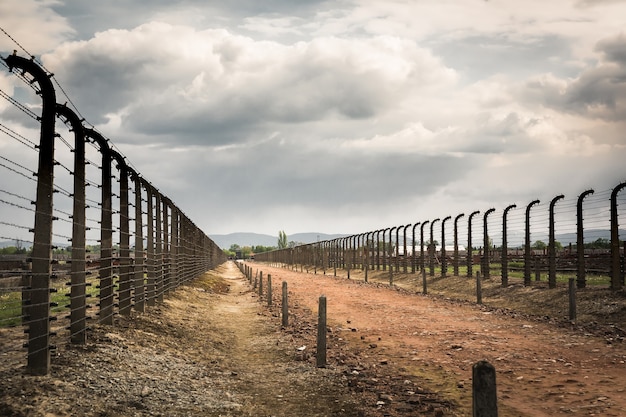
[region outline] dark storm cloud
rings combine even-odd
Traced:
[[[620,35],[601,40],[596,45],[596,51],[602,54],[603,59],[598,65],[587,68],[574,79],[570,80],[559,80],[553,77],[536,78],[526,84],[525,94],[535,100],[539,100],[543,105],[558,110],[581,115],[585,117],[615,122],[623,121],[626,117],[626,36]]]
[[[614,37],[601,40],[597,44],[595,50],[604,54],[606,60],[621,65],[622,67],[626,67],[626,37],[624,33],[620,33],[620,34]]]

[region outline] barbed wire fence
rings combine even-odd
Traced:
[[[445,277],[449,275],[472,277],[476,271],[486,278],[499,276],[505,288],[513,279],[528,287],[538,281],[547,282],[549,288],[555,288],[558,283],[567,283],[566,277],[575,277],[577,288],[584,288],[590,283],[616,291],[624,289],[626,238],[626,229],[620,229],[619,222],[626,214],[626,182],[621,182],[613,188],[601,191],[585,190],[575,196],[558,195],[542,200],[534,200],[526,204],[512,204],[505,207],[489,208],[442,216],[401,225],[382,228],[358,234],[257,254],[255,260],[294,269],[320,271],[337,275],[337,269],[344,269],[349,279],[351,269],[361,271],[366,282],[370,271],[387,271],[392,284],[394,274],[409,274],[426,273],[431,276]]]
[[[52,73],[1,27],[1,32],[15,44],[16,50],[1,60],[0,107],[4,119],[0,120],[0,214],[0,242],[15,245],[15,254],[2,256],[0,270],[0,326],[9,332],[0,345],[4,351],[21,351],[26,348],[26,368],[30,374],[43,375],[50,371],[50,352],[60,340],[86,343],[89,319],[108,325],[114,324],[116,316],[129,316],[132,310],[140,312],[162,300],[166,293],[226,260],[223,251],[186,216],[178,206],[141,175],[113,143],[85,120]],[[18,326],[23,326],[26,337],[17,335]],[[64,100],[56,98],[59,91]]]

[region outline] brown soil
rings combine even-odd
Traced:
[[[370,275],[371,284],[362,283],[362,273],[352,273],[352,279],[302,273],[258,264],[248,265],[273,277],[274,305],[268,308],[266,294],[259,297],[231,261],[167,295],[164,302],[130,318],[119,318],[116,326],[93,326],[86,346],[60,344],[52,359],[52,372],[46,377],[33,377],[24,373],[24,354],[0,348],[3,362],[0,368],[0,416],[406,416],[410,415],[471,416],[471,370],[474,363],[485,358],[497,368],[499,409],[502,416],[593,415],[612,416],[626,415],[624,386],[626,351],[619,324],[625,310],[623,295],[602,293],[587,297],[597,304],[602,299],[602,317],[592,316],[584,301],[579,325],[563,320],[562,290],[529,289],[517,286],[499,290],[496,283],[484,282],[486,307],[458,299],[471,298],[472,282],[462,278],[447,278],[430,283],[429,294],[447,288],[452,297],[415,294],[421,283],[412,275],[396,275],[394,288],[384,284],[387,274]],[[328,301],[328,367],[315,368],[316,317],[318,297],[324,293]],[[280,329],[280,282],[288,282],[290,302],[290,322],[286,329]],[[0,335],[4,341],[19,338],[17,329],[4,329]],[[532,299],[544,300],[545,309],[537,309]],[[516,312],[504,307],[514,299]]]

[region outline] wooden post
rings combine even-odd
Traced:
[[[267,281],[267,295],[268,301],[267,299],[268,306],[272,306],[272,291],[271,274],[268,274]]]
[[[496,381],[495,367],[486,361],[480,361],[473,365],[472,374],[473,381],[472,392],[472,413],[473,417],[498,417],[497,404]]]
[[[288,295],[287,282],[283,280],[282,287],[282,326],[287,328],[288,324]]]
[[[535,259],[535,281],[540,281],[541,277],[541,270],[540,263],[540,259],[541,258],[537,257]]]
[[[427,294],[427,282],[426,269],[424,268],[422,268],[422,272],[423,290],[423,294]]]
[[[573,278],[569,278],[569,318],[572,322],[576,320],[577,313],[576,298],[576,287],[575,282],[577,281]]]
[[[477,300],[477,304],[482,304],[482,286],[480,272],[476,270],[476,290]]]
[[[323,294],[319,299],[318,318],[318,324],[317,345],[316,358],[317,368],[325,368],[327,363],[326,362],[326,328],[327,306],[326,298]]]

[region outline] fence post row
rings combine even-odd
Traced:
[[[400,255],[403,259],[403,273],[408,273],[408,256],[407,235],[410,224],[379,229],[365,233],[357,234],[293,248],[257,254],[257,260],[264,261],[281,259],[290,260],[293,265],[294,254],[313,250],[312,261],[301,254],[298,260],[304,269],[304,261],[316,265],[320,258],[315,256],[318,250],[322,250],[321,261],[325,265],[324,257],[327,253],[327,264],[334,267],[334,276],[337,276],[337,267],[345,269],[350,279],[350,272],[358,267],[365,270],[364,279],[368,281],[368,270],[386,271],[389,265],[389,284],[393,285],[393,270],[400,271]],[[531,201],[526,207],[524,223],[523,264],[523,281],[525,286],[531,286],[531,275],[534,268],[537,281],[540,279],[542,268],[547,268],[549,288],[556,288],[557,256],[555,225],[555,211],[556,203],[565,198],[562,194],[553,198],[549,204],[548,223],[548,240],[547,252],[542,255],[547,261],[544,266],[539,257],[534,255],[531,243],[531,209],[540,203],[539,199]],[[435,276],[435,261],[438,254],[434,246],[434,228],[436,223],[441,221],[441,277],[446,277],[448,269],[448,254],[446,248],[446,222],[453,217],[447,216],[443,220],[439,218],[413,223],[411,246],[411,273],[425,270],[427,254],[430,277]],[[626,181],[611,189],[610,206],[610,259],[607,270],[610,278],[610,289],[617,290],[623,288],[624,284],[626,243],[623,250],[620,246],[617,199],[619,192],[626,187]],[[577,288],[584,288],[586,284],[586,264],[583,219],[583,199],[595,192],[588,190],[578,196],[576,215],[576,266]],[[488,216],[497,210],[491,207],[483,215],[483,244],[480,268],[480,272],[483,278],[490,279],[492,258],[497,264],[498,258],[489,235],[488,226]],[[508,214],[518,206],[512,203],[503,210],[502,219],[502,239],[500,251],[501,271],[501,285],[506,288],[509,284]],[[467,277],[473,277],[473,255],[472,220],[481,211],[472,211],[467,218],[467,244],[466,255]],[[454,219],[454,253],[452,258],[454,266],[454,275],[458,276],[460,263],[458,237],[458,222],[466,214],[460,213]],[[417,252],[416,228],[420,225],[419,260]],[[424,228],[430,224],[430,239],[425,241]],[[403,229],[403,251],[400,253],[400,229]],[[395,249],[393,238],[395,230]],[[565,255],[570,256],[573,252]]]
[[[146,299],[153,304],[155,296],[163,297],[163,293],[224,261],[225,256],[218,246],[196,227],[189,222],[169,199],[163,196],[128,166],[123,156],[109,146],[108,140],[91,128],[85,128],[81,119],[65,105],[57,104],[55,91],[49,74],[32,59],[23,58],[14,54],[3,58],[10,71],[17,69],[33,78],[32,84],[37,83],[42,100],[38,161],[33,237],[32,272],[26,277],[22,292],[24,311],[22,322],[27,328],[28,340],[27,372],[34,375],[46,375],[50,369],[51,330],[50,322],[57,318],[51,315],[52,240],[54,215],[55,116],[60,117],[70,128],[74,135],[74,142],[73,191],[69,196],[73,199],[71,245],[69,337],[72,343],[86,343],[87,295],[86,230],[86,173],[85,142],[90,139],[96,144],[102,156],[100,216],[100,259],[99,278],[100,284],[99,321],[104,324],[113,324],[116,305],[121,315],[128,315],[133,307],[138,311],[144,311]],[[119,290],[115,289],[113,273],[113,241],[112,173],[111,164],[114,159],[117,163],[120,185],[119,230],[120,234],[119,273]],[[135,225],[134,272],[130,250],[129,175],[134,183],[135,201]],[[143,209],[141,204],[147,201],[147,262],[144,263]],[[156,225],[156,243],[154,237],[153,197],[157,202]],[[155,283],[155,259],[159,260],[159,281]],[[147,297],[144,282],[144,264],[148,271]],[[186,268],[192,254],[196,256],[194,268]],[[142,185],[146,192],[146,200],[142,200]]]

